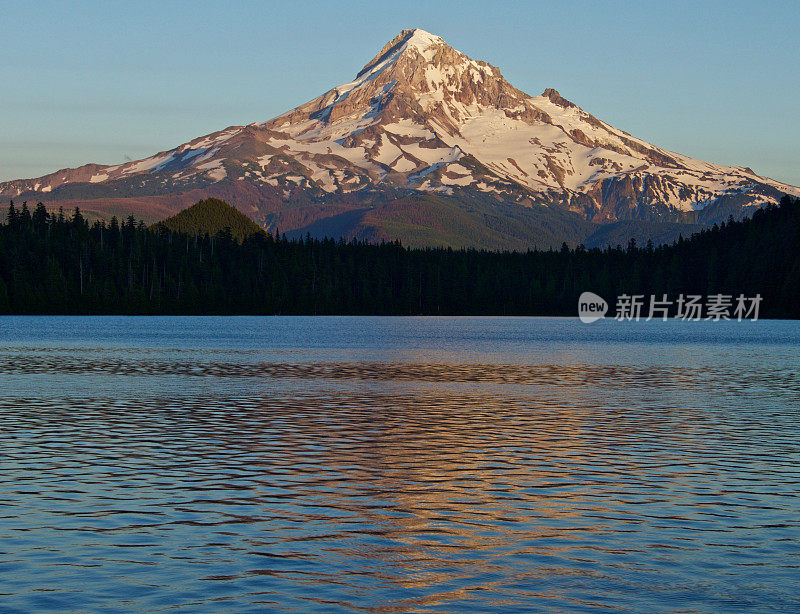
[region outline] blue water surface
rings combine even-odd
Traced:
[[[574,319],[518,318],[219,317],[2,317],[0,332],[0,612],[188,612],[339,611],[394,612],[800,612],[800,323],[784,321],[730,322],[598,322],[587,326]]]

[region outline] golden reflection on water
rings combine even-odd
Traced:
[[[20,347],[0,354],[0,375],[28,394],[0,398],[4,429],[0,436],[6,473],[0,480],[0,538],[16,540],[17,558],[6,562],[15,574],[31,573],[21,604],[35,605],[35,586],[63,587],[76,580],[77,565],[97,565],[114,577],[96,590],[135,591],[121,579],[141,577],[155,599],[137,597],[138,609],[159,609],[157,595],[170,594],[198,610],[213,611],[228,597],[253,606],[381,611],[596,610],[650,611],[654,603],[685,599],[685,611],[703,611],[720,600],[747,606],[751,599],[784,609],[795,602],[784,586],[797,570],[798,512],[795,495],[800,478],[790,456],[796,445],[798,373],[719,362],[713,366],[557,363],[471,363],[452,355],[445,361],[275,361],[256,354],[137,352],[28,351]],[[65,384],[83,383],[82,394],[64,395]]]
[[[693,488],[687,479],[698,475],[682,453],[697,443],[698,414],[669,403],[680,399],[677,392],[648,415],[625,405],[598,407],[598,390],[564,386],[556,398],[524,399],[498,390],[463,392],[440,386],[411,394],[341,394],[317,404],[300,398],[290,411],[276,410],[274,401],[261,401],[255,411],[281,439],[265,447],[281,450],[282,475],[297,487],[313,491],[312,511],[294,518],[298,524],[328,523],[328,513],[317,514],[319,506],[336,511],[336,530],[300,538],[324,542],[324,559],[359,560],[366,571],[384,582],[406,589],[425,588],[426,596],[404,605],[431,606],[455,599],[469,600],[500,580],[486,580],[507,570],[507,559],[537,561],[516,572],[522,578],[584,575],[575,564],[592,557],[621,555],[631,550],[611,537],[610,525],[630,523],[630,505],[651,508],[653,519],[672,523],[687,519],[671,510]],[[554,598],[550,592],[525,590],[525,599]],[[274,467],[275,458],[264,458],[265,468]],[[264,505],[269,508],[271,495],[264,492]],[[625,531],[641,533],[635,526]]]
[[[296,483],[326,491],[324,506],[353,519],[352,527],[334,534],[324,533],[325,557],[362,560],[366,573],[379,573],[381,581],[403,588],[427,588],[428,596],[405,605],[430,606],[457,598],[461,600],[502,581],[474,577],[477,564],[482,576],[503,573],[503,564],[494,560],[509,556],[524,558],[531,553],[544,560],[553,553],[537,544],[544,538],[558,539],[562,532],[595,531],[580,520],[581,512],[573,506],[582,502],[582,510],[600,513],[604,507],[581,498],[583,487],[571,485],[570,466],[582,461],[581,418],[563,407],[515,404],[491,394],[459,395],[443,390],[434,394],[394,395],[386,398],[341,396],[327,402],[319,411],[292,412],[291,431],[282,433],[283,466]],[[552,564],[547,567],[526,569],[525,574],[575,574],[566,566]],[[301,523],[325,522],[328,516],[311,514],[295,519]],[[547,428],[527,429],[532,414],[540,414]],[[269,424],[275,406],[263,402],[258,410]],[[316,442],[314,451],[304,447],[309,440]],[[445,588],[453,583],[461,584],[458,589]],[[372,540],[357,539],[367,532]],[[263,493],[266,505],[271,495]],[[551,526],[540,524],[546,518]]]

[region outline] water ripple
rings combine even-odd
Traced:
[[[394,612],[519,611],[564,612],[787,612],[800,610],[800,468],[800,413],[796,364],[772,370],[735,352],[726,359],[704,356],[701,367],[688,364],[572,363],[450,359],[446,361],[305,360],[302,353],[267,362],[260,353],[142,351],[138,348],[95,350],[9,346],[0,352],[0,374],[5,385],[0,401],[0,608],[3,612],[66,611],[260,612],[265,610]],[[191,382],[210,381],[199,395]],[[194,394],[173,394],[178,382]]]

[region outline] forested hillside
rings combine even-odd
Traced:
[[[155,314],[478,314],[576,315],[577,298],[584,290],[594,291],[612,302],[621,294],[763,295],[761,316],[795,318],[800,311],[800,201],[785,197],[781,204],[757,211],[752,219],[728,222],[670,246],[660,247],[630,245],[616,248],[510,252],[440,249],[408,249],[397,243],[370,245],[365,243],[310,239],[288,240],[260,232],[238,242],[228,228],[214,234],[173,231],[163,225],[151,230],[131,217],[122,222],[88,224],[80,212],[50,214],[43,208],[9,207],[7,224],[0,226],[0,311],[4,313]]]
[[[163,229],[168,231],[193,235],[208,233],[214,235],[227,229],[230,231],[231,236],[239,242],[252,235],[263,233],[263,230],[248,217],[224,201],[213,198],[207,198],[154,225],[154,229],[159,233]]]

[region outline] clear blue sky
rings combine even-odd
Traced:
[[[349,79],[390,39],[403,28],[419,27],[439,35],[455,48],[500,67],[511,84],[536,96],[549,86],[599,118],[662,147],[713,162],[750,166],[758,173],[800,186],[800,6],[795,2],[473,2],[408,1],[385,5],[379,2],[219,2],[25,2],[0,0],[0,85],[0,180],[34,176],[88,162],[113,163],[144,157],[221,128],[269,119]]]

